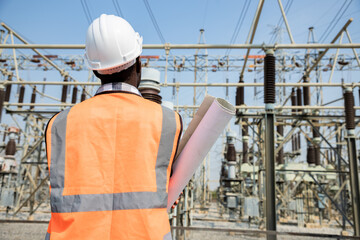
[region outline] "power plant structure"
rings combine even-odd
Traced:
[[[247,239],[281,239],[314,237],[320,239],[360,239],[360,191],[359,187],[360,133],[360,101],[360,82],[335,77],[336,73],[360,71],[359,49],[360,44],[352,42],[348,26],[353,22],[351,18],[340,28],[330,43],[315,43],[313,26],[308,29],[308,43],[302,44],[295,43],[280,0],[279,5],[291,44],[253,44],[264,1],[260,0],[245,44],[205,44],[205,30],[201,28],[198,44],[144,44],[144,50],[163,50],[165,55],[142,55],[142,79],[139,89],[144,98],[171,108],[182,115],[185,130],[206,94],[225,90],[225,97],[236,106],[236,116],[217,143],[218,154],[210,153],[184,190],[177,205],[168,213],[174,239],[194,239],[191,233],[211,231],[205,223],[212,223],[212,231],[224,234],[222,239],[242,238]],[[85,49],[83,44],[31,44],[7,24],[2,23],[0,41],[0,129],[2,137],[0,156],[0,222],[32,221],[47,222],[50,215],[49,174],[46,156],[44,132],[48,121],[56,113],[92,97],[100,83],[86,67],[82,56],[77,54],[67,55],[44,54],[42,50],[61,49]],[[24,70],[60,73],[56,77],[31,80],[19,76],[19,72]],[[246,49],[246,55],[211,55],[211,50]],[[192,80],[179,80],[170,76],[181,72],[190,74]],[[210,76],[220,73],[230,73],[237,78],[228,77],[219,80]],[[214,162],[218,162],[216,169],[218,177],[214,182],[210,177]],[[176,55],[176,50],[195,50],[193,55]],[[333,232],[319,233],[313,229],[330,228]],[[74,77],[83,72],[88,72],[87,80]],[[304,231],[289,230],[281,226],[292,226]],[[186,90],[192,92],[185,97],[181,95]],[[211,183],[216,184],[216,190],[211,190]],[[215,223],[231,223],[219,227]],[[291,75],[302,76],[296,80]],[[249,51],[258,52],[253,56]]]

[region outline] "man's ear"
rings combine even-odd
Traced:
[[[141,64],[140,55],[136,60],[136,70],[138,74],[141,74]]]

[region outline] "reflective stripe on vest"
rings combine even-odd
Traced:
[[[65,110],[57,115],[51,127],[51,155],[50,172],[51,194],[51,211],[54,213],[79,212],[104,211],[131,209],[139,209],[166,208],[167,204],[167,195],[166,191],[167,179],[167,171],[173,148],[173,144],[177,129],[177,126],[174,112],[166,107],[162,107],[162,127],[158,152],[156,162],[156,180],[157,192],[130,192],[103,194],[90,194],[68,195],[63,195],[65,170],[65,150],[67,123],[67,119],[70,109]]]

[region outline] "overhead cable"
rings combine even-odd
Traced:
[[[352,2],[352,0],[349,1],[344,1],[343,5],[342,6],[324,32],[319,39],[319,42],[321,42],[325,41],[334,28],[342,17],[349,7]],[[348,2],[348,4],[343,11],[341,10],[343,9],[346,3],[347,2]],[[341,13],[341,14],[338,18],[337,16]],[[342,14],[341,12],[342,11]]]
[[[124,16],[122,12],[119,4],[117,0],[112,0],[113,4],[118,16],[119,16],[123,18],[124,18]]]
[[[91,23],[91,17],[89,11],[88,13],[88,8],[86,7],[87,5],[85,7],[86,1],[82,0],[80,0],[85,16],[89,24]]]
[[[147,0],[143,0],[145,6],[148,12],[155,29],[162,43],[165,44],[165,40],[162,34],[158,24],[156,20],[149,4]]]
[[[244,4],[240,14],[236,25],[232,36],[230,42],[230,44],[234,44],[237,38],[241,28],[246,15],[248,11],[250,5],[250,1],[248,0],[246,0]],[[227,49],[225,55],[228,55],[231,51],[231,49]]]

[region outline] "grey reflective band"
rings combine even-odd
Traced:
[[[45,238],[45,240],[50,240],[50,233],[47,232]]]
[[[172,240],[172,237],[171,232],[168,232],[165,236],[164,234],[163,240]]]
[[[167,176],[167,171],[172,153],[174,140],[176,133],[176,124],[175,113],[166,107],[162,107],[163,118],[161,134],[156,163],[156,178],[157,192],[129,192],[123,193],[101,194],[63,195],[65,168],[65,150],[67,117],[70,109],[61,112],[54,120],[51,130],[51,158],[50,173],[51,195],[51,210],[53,213],[76,212],[107,211],[115,210],[136,209],[166,208],[168,196],[166,192]]]
[[[97,91],[95,95],[104,92],[121,91],[133,93],[137,95],[142,96],[138,89],[135,87],[129,84],[122,82],[118,82],[114,83],[108,83],[101,86]]]

